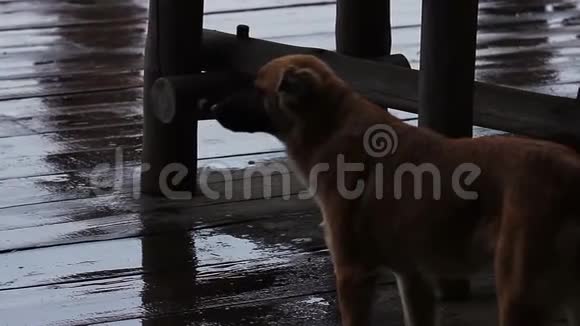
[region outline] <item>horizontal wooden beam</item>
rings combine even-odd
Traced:
[[[164,124],[171,124],[183,119],[187,119],[187,114],[198,108],[196,116],[197,120],[206,120],[216,118],[202,107],[204,103],[197,102],[202,101],[208,105],[215,102],[233,92],[249,82],[249,80],[244,80],[239,76],[232,73],[222,72],[209,72],[201,74],[174,76],[168,76],[160,78],[153,85],[151,91],[152,112],[159,121]]]
[[[249,75],[255,74],[260,67],[273,58],[290,54],[313,54],[326,62],[359,93],[380,105],[413,113],[418,113],[418,71],[411,69],[369,60],[353,58],[330,51],[314,48],[299,47],[251,38],[239,39],[236,35],[204,29],[202,47],[202,60],[205,70],[227,70]],[[480,126],[528,136],[553,140],[575,146],[580,145],[580,104],[574,99],[542,94],[491,84],[475,82],[474,124]]]

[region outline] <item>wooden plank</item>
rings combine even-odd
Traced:
[[[80,25],[63,28],[5,31],[0,33],[0,44],[3,48],[3,54],[0,58],[0,71],[6,81],[19,77],[19,82],[5,87],[13,86],[11,94],[27,93],[37,81],[36,77],[42,76],[46,79],[56,79],[61,69],[74,73],[101,70],[113,72],[120,69],[140,69],[142,62],[141,54],[144,40],[145,22],[120,24],[106,24],[98,28]],[[514,39],[514,27],[494,24],[495,20],[503,18],[502,14],[482,15],[479,57],[480,79],[560,95],[573,96],[576,92],[571,85],[578,82],[575,71],[580,69],[580,65],[573,60],[574,54],[565,51],[579,42],[576,38],[579,26],[568,23],[574,15],[574,10],[565,10],[510,17],[520,36]],[[206,27],[232,32],[238,23],[258,19],[252,26],[252,35],[281,41],[297,45],[319,45],[324,48],[334,49],[333,29],[334,9],[292,8],[268,15],[261,13],[241,13],[206,17]],[[417,28],[396,29],[394,31],[394,51],[406,54],[414,67],[418,67],[419,32]],[[394,26],[417,26],[419,6],[414,3],[405,5],[394,3]],[[497,69],[498,65],[516,67],[525,72],[536,70],[541,78],[523,78],[523,72],[518,76],[507,75],[505,81],[501,77],[501,70]],[[493,54],[512,54],[511,58],[522,58],[524,52],[529,56],[537,56],[538,60],[517,61]],[[553,59],[547,63],[538,56],[537,51],[541,53],[550,52]],[[553,17],[557,23],[547,25],[540,22]],[[541,43],[526,43],[525,39],[537,40]],[[540,16],[529,21],[523,20],[535,15]],[[502,5],[494,1],[489,7]],[[305,27],[301,29],[293,28],[294,24]],[[20,83],[23,88],[22,93],[17,87]],[[557,88],[550,86],[552,82],[557,83]],[[65,80],[63,84],[65,89],[69,81]],[[297,22],[295,16],[305,20]],[[550,42],[540,42],[549,37]]]
[[[77,51],[84,52],[92,50],[98,53],[106,53],[107,50],[118,49],[119,51],[128,50],[127,46],[132,45],[139,41],[144,42],[144,31],[143,26],[146,26],[146,22],[127,22],[129,23],[105,24],[97,28],[82,25],[63,28],[29,29],[5,31],[0,32],[0,48],[2,48],[2,53],[9,54],[21,52],[28,50],[45,51],[45,55],[49,55],[59,51],[76,48]],[[124,35],[118,35],[117,39],[106,38],[115,31],[123,31]],[[47,46],[47,48],[38,48],[42,46]]]
[[[171,272],[170,279],[188,279],[189,264],[195,263],[195,293],[207,306],[228,305],[232,302],[282,296],[289,291],[311,293],[320,278],[331,287],[333,281],[328,278],[329,262],[326,254],[305,253],[319,248],[322,244],[318,228],[319,216],[308,217],[303,215],[287,214],[280,210],[259,203],[244,209],[229,207],[234,212],[245,212],[254,219],[262,211],[264,221],[254,221],[250,224],[233,225],[208,229],[200,228],[186,236],[191,238],[190,247],[171,246],[178,233],[173,224],[168,224],[174,231],[165,235],[150,235],[142,239],[130,239],[114,241],[85,243],[73,246],[63,246],[3,255],[10,261],[15,260],[19,264],[6,264],[2,274],[5,281],[0,296],[0,302],[10,302],[11,310],[2,304],[3,320],[11,323],[31,322],[13,310],[31,308],[41,301],[45,303],[43,323],[59,322],[63,315],[70,322],[114,320],[118,318],[121,311],[102,306],[101,299],[110,300],[117,298],[117,303],[123,306],[127,294],[136,298],[144,294],[157,305],[163,298],[154,293],[142,293],[143,280],[151,286],[157,282],[170,286],[163,278]],[[156,243],[161,246],[174,257],[182,254],[191,255],[188,260],[173,260],[168,264],[147,265],[144,261],[164,259],[168,254],[144,251],[147,260],[141,260],[140,255],[142,248],[149,248]],[[200,212],[200,218],[209,212],[207,221],[216,222],[212,217],[223,216],[228,207],[214,213],[215,208]],[[52,261],[50,267],[39,260],[26,258],[39,256]],[[134,313],[142,311],[138,306],[122,307]],[[213,251],[217,244],[221,247],[221,255],[215,255]],[[114,255],[108,254],[112,247],[122,249]],[[17,302],[4,300],[9,296],[21,298]],[[177,312],[185,308],[180,303],[174,306]],[[75,308],[67,308],[68,302],[77,302]],[[292,212],[298,212],[295,202],[291,204]],[[272,276],[253,279],[255,274]],[[156,234],[161,231],[157,227],[150,225]],[[306,283],[296,283],[296,276]],[[111,284],[126,285],[117,288]],[[199,300],[192,300],[189,304],[195,304]],[[182,288],[187,285],[180,281]]]
[[[1,2],[2,6],[0,10],[0,14],[3,18],[0,24],[0,30],[42,28],[97,23],[105,21],[109,23],[129,21],[137,19],[142,19],[146,17],[147,5],[142,1],[133,1],[125,0],[117,1],[109,0],[99,1],[97,6],[94,2],[66,2],[50,0],[46,1],[11,1]]]
[[[310,201],[274,199],[270,201],[247,201],[200,207],[196,209],[176,206],[174,212],[169,212],[166,219],[155,218],[163,211],[167,212],[169,207],[160,206],[142,216],[141,223],[138,218],[124,224],[123,216],[111,216],[109,221],[113,222],[113,217],[117,217],[120,225],[116,226],[117,234],[111,232],[109,241],[95,241],[97,234],[91,236],[90,232],[100,230],[95,228],[89,228],[85,235],[84,241],[80,243],[81,234],[77,234],[77,242],[63,242],[53,246],[27,250],[18,250],[2,254],[3,259],[6,263],[0,266],[2,281],[0,285],[0,292],[12,289],[25,288],[50,284],[57,284],[147,273],[144,268],[140,253],[142,242],[158,243],[162,248],[164,243],[171,244],[170,237],[180,234],[192,238],[192,243],[181,248],[166,248],[174,250],[191,250],[192,258],[196,257],[198,266],[225,265],[221,268],[228,268],[227,263],[236,263],[247,266],[256,260],[263,261],[280,257],[280,263],[287,257],[302,253],[324,249],[324,244],[318,224],[322,221],[318,210]],[[184,265],[192,262],[187,261],[175,261],[171,263]],[[97,275],[96,271],[109,271],[109,275]],[[43,260],[34,260],[41,253]],[[109,255],[115,247],[116,255]],[[103,222],[102,226],[105,231],[107,224]],[[220,255],[215,255],[219,246]],[[41,234],[42,228],[39,228],[37,234]],[[46,261],[54,262],[47,266]],[[62,225],[64,231],[68,225]],[[120,231],[125,228],[125,235]],[[217,272],[220,267],[215,266]],[[157,268],[165,268],[161,265]]]
[[[76,26],[84,24],[107,23],[142,20],[146,19],[146,12],[148,5],[146,1],[131,1],[127,0],[119,1],[100,1],[98,5],[88,2],[69,3],[54,0],[40,1],[11,1],[1,2],[3,5],[0,13],[4,18],[0,25],[0,29],[13,29],[42,28],[58,26]],[[515,6],[509,3],[498,1],[487,1],[481,4],[482,17],[489,16],[499,19],[505,18],[505,23],[518,24],[524,23],[527,21],[536,22],[546,18],[553,20],[564,15],[570,15],[570,11],[557,10],[545,11],[545,3],[518,4]],[[244,12],[262,8],[306,6],[318,4],[328,4],[333,7],[332,1],[300,0],[278,0],[274,1],[256,0],[240,2],[229,0],[218,0],[205,4],[205,12],[210,15],[225,12],[237,11]],[[398,16],[414,18],[415,24],[419,25],[421,3],[417,0],[409,1],[395,1],[394,9]],[[552,5],[557,8],[566,8],[575,2],[564,1],[560,3],[556,2]]]
[[[282,7],[287,6],[312,5],[313,4],[330,2],[332,1],[308,0],[246,0],[242,2],[233,0],[214,0],[205,4],[205,12],[218,12],[238,10],[249,10],[259,8],[278,6]]]
[[[69,95],[53,96],[47,97],[0,101],[0,119],[6,119],[27,121],[27,119],[36,118],[50,121],[52,116],[61,116],[79,114],[86,114],[91,112],[117,108],[121,110],[128,108],[135,108],[139,107],[142,96],[142,92],[141,88],[131,88],[131,89],[92,93],[88,92]]]
[[[144,41],[144,33],[145,21],[136,23],[115,24],[96,29],[89,26],[75,26],[67,28],[0,32],[0,43],[4,49],[2,59],[19,63],[18,67],[3,65],[1,69],[16,69],[31,61],[26,53],[35,53],[44,59],[37,58],[39,64],[33,69],[41,69],[59,59],[59,65],[66,64],[69,60],[62,56],[71,53],[83,53],[92,54],[97,58],[108,55],[139,55]],[[242,22],[251,23],[253,37],[267,39],[311,35],[315,36],[323,33],[334,34],[333,22],[335,17],[333,8],[317,9],[296,8],[291,10],[286,10],[279,14],[265,15],[261,13],[245,13],[211,16],[206,17],[205,28],[231,32],[235,31],[235,26]],[[559,24],[549,25],[537,23],[531,25],[521,21],[521,16],[511,19],[524,26],[518,29],[492,25],[497,16],[489,17],[489,26],[480,26],[484,38],[513,37],[516,31],[523,37],[557,36],[556,43],[575,40],[573,38],[558,40],[567,35],[571,36],[578,32],[578,26],[566,24],[567,19],[574,17],[574,11],[569,11]],[[393,25],[395,29],[414,27],[419,27],[418,10],[393,16]],[[125,43],[113,42],[113,38],[107,36],[121,33],[124,37]],[[399,8],[394,4],[393,12],[399,13],[406,8]],[[395,39],[395,45],[407,41],[404,39]],[[112,47],[118,48],[112,53],[106,50]],[[417,46],[420,39],[413,37],[413,41]],[[129,48],[120,46],[127,44],[134,45]],[[539,20],[551,19],[550,15]],[[294,17],[300,17],[300,21],[296,22]],[[82,42],[83,47],[78,46],[77,42]],[[486,16],[481,16],[484,23]]]
[[[6,2],[0,12],[6,19],[0,24],[0,28],[18,29],[47,27],[101,23],[111,25],[111,22],[134,21],[146,19],[147,1],[108,1],[97,4],[89,3],[64,3],[57,1],[26,1]],[[503,23],[517,24],[536,23],[548,20],[553,22],[558,19],[565,19],[575,17],[572,10],[559,10],[545,11],[546,4],[519,4],[515,6],[499,1],[487,1],[481,5],[481,15],[482,21],[485,25],[488,20]],[[290,7],[303,5],[322,4],[330,2],[328,12],[334,12],[332,1],[296,0],[289,0],[267,1],[261,0],[245,1],[241,3],[229,0],[213,1],[205,5],[206,13],[213,14],[221,12],[240,11],[247,13],[248,10],[272,7]],[[395,24],[395,26],[419,26],[421,5],[420,0],[394,2],[392,11],[397,13],[395,20],[405,19],[405,22]],[[285,9],[272,12],[271,16],[284,15]],[[563,2],[560,6],[564,6],[571,2]],[[307,7],[309,11],[313,7]],[[553,6],[558,7],[557,3]]]
[[[130,325],[144,323],[216,323],[222,325],[237,325],[242,321],[252,324],[267,323],[281,325],[294,325],[301,321],[314,325],[336,325],[338,317],[331,266],[327,257],[317,253],[294,256],[285,261],[267,265],[254,261],[247,267],[241,264],[229,264],[225,273],[219,265],[214,268],[197,267],[193,273],[190,266],[168,266],[176,269],[168,275],[155,274],[148,277],[128,276],[96,281],[82,281],[76,284],[64,284],[52,285],[50,291],[42,287],[0,292],[0,298],[4,295],[17,295],[21,298],[6,315],[11,322],[32,322],[29,315],[21,312],[32,308],[41,312],[42,319],[55,324],[68,323],[105,323],[109,325]],[[493,324],[497,318],[497,306],[494,295],[493,283],[487,273],[474,279],[476,295],[473,300],[465,303],[444,303],[437,307],[446,326],[470,325],[481,326]],[[389,320],[389,325],[403,325],[400,299],[391,278],[379,286],[373,317],[374,324],[379,325]],[[549,325],[563,325],[562,319],[560,318]],[[48,309],[59,312],[62,319],[56,314],[48,314]],[[178,293],[171,291],[155,290],[160,289],[179,289]],[[157,309],[142,309],[143,305]],[[71,307],[74,299],[76,310]],[[238,270],[229,272],[232,267]]]
[[[143,117],[141,108],[139,107],[140,101],[132,103],[123,103],[113,106],[104,104],[91,109],[83,108],[82,112],[69,112],[62,114],[51,114],[49,120],[47,116],[11,120],[11,122],[20,125],[23,130],[11,132],[4,130],[0,137],[66,132],[81,130],[110,127],[115,126],[128,126],[141,124]]]
[[[316,227],[321,217],[296,208],[295,203],[290,206],[293,213],[270,214],[279,211],[278,204],[266,210],[265,204],[256,203],[253,208],[261,210],[263,215],[245,209],[231,208],[234,212],[259,217],[250,223],[239,223],[222,226],[197,226],[194,231],[185,234],[181,233],[183,222],[173,227],[171,233],[151,234],[144,237],[55,247],[3,254],[7,263],[0,267],[4,281],[0,287],[0,302],[7,302],[0,307],[4,319],[12,323],[31,323],[30,316],[20,312],[30,309],[39,310],[45,324],[110,322],[134,318],[165,321],[181,317],[191,320],[210,318],[204,312],[202,316],[197,315],[199,310],[214,309],[236,312],[251,320],[254,315],[242,308],[258,307],[298,297],[303,305],[321,303],[320,299],[311,302],[312,297],[324,296],[323,305],[336,314],[334,295],[334,279],[329,257],[324,249],[321,231]],[[456,325],[489,315],[465,313],[472,311],[481,311],[482,304],[488,307],[484,311],[494,311],[493,283],[487,274],[477,277],[475,300],[461,307],[463,311],[442,307],[444,319],[456,320]],[[391,275],[385,275],[380,292],[376,320],[402,321],[398,295]],[[281,313],[269,316],[295,322],[296,316]],[[155,288],[180,289],[180,295],[173,295],[166,291],[154,291]],[[320,315],[320,322],[334,321],[337,315]],[[140,309],[143,302],[158,309]],[[491,319],[485,318],[474,325],[484,325]],[[221,247],[219,256],[214,251],[216,246]],[[7,300],[18,296],[19,301]],[[213,216],[208,216],[206,220],[211,222]],[[156,230],[159,225],[149,225]],[[42,260],[34,259],[41,254]],[[43,261],[52,261],[49,266]],[[205,214],[202,210],[198,216]]]
[[[574,53],[569,49],[575,46],[580,41],[565,41],[525,47],[519,45],[527,39],[513,39],[502,37],[494,36],[480,40],[477,77],[479,80],[502,84],[549,94],[554,94],[571,97],[576,94],[575,86],[580,82],[575,71],[580,71],[580,64],[573,59]],[[81,87],[77,86],[80,82],[77,78],[85,80],[87,75],[80,76],[72,80],[66,80],[61,84],[48,82],[49,91],[34,86],[38,79],[37,76],[45,76],[48,81],[62,69],[72,71],[79,70],[79,63],[60,65],[55,63],[46,65],[46,70],[33,66],[26,68],[23,76],[28,76],[16,83],[6,79],[3,83],[4,87],[3,91],[8,98],[22,94],[29,96],[58,93],[58,90],[66,90],[69,83],[74,83],[71,92],[78,92]],[[98,54],[93,57],[89,54],[68,58],[69,52],[62,58],[73,61],[80,60],[82,64],[91,64],[97,66],[108,65],[107,70],[112,71],[119,68],[119,64],[127,63],[126,67],[137,67],[142,63],[139,55],[130,55],[127,60],[118,55],[109,55],[100,60]],[[418,67],[417,54],[418,44],[416,40],[419,34],[418,30],[412,29],[394,30],[394,38],[399,41],[394,44],[394,52],[406,54],[414,67]],[[298,36],[278,39],[272,38],[278,41],[295,45],[316,46],[329,49],[334,49],[333,33],[329,33],[321,36]],[[1,67],[7,67],[3,72],[8,76],[21,77],[20,72],[14,70],[14,64],[8,61],[4,61]],[[532,39],[554,36],[547,32],[533,35]],[[542,58],[546,56],[547,52],[554,53],[548,66]],[[575,30],[568,30],[561,36],[563,40],[574,34]],[[110,87],[119,87],[119,83],[112,79],[114,83]],[[533,73],[537,78],[530,78],[529,72]],[[538,60],[522,59],[530,57]],[[141,84],[137,82],[133,86],[137,87]],[[502,44],[513,45],[497,47]],[[113,63],[119,58],[119,63]],[[89,76],[95,72],[88,72]],[[507,44],[500,40],[505,39]],[[412,40],[404,42],[400,40]]]
[[[0,302],[4,303],[0,309],[4,322],[11,324],[37,325],[40,320],[43,325],[86,324],[109,322],[134,318],[153,318],[159,316],[198,311],[214,307],[223,307],[257,301],[310,294],[314,292],[331,292],[333,287],[330,262],[326,256],[312,254],[304,256],[291,257],[287,260],[272,259],[254,263],[245,269],[237,264],[226,267],[234,269],[227,274],[218,270],[220,266],[208,267],[192,265],[186,261],[164,266],[174,268],[168,273],[160,273],[109,278],[98,280],[59,284],[0,292]],[[178,290],[179,295],[171,295],[175,292],[162,293],[162,289]],[[149,253],[149,259],[163,259],[154,253]],[[251,255],[260,255],[259,247],[251,251]],[[253,243],[246,243],[242,240],[241,244],[252,247]],[[189,254],[189,252],[177,252],[172,255]],[[143,309],[143,305],[157,309]],[[34,315],[26,312],[35,311]]]
[[[77,198],[65,201],[53,200],[37,204],[6,207],[1,210],[6,217],[0,222],[0,230],[9,230],[69,222],[71,217],[79,215],[87,216],[80,219],[85,221],[89,218],[98,218],[114,215],[121,215],[133,213],[142,213],[143,202],[151,199],[147,196],[141,196],[138,191],[138,180],[132,179],[138,172],[138,166],[116,169],[95,171],[92,175],[92,185],[77,193]],[[202,161],[199,171],[201,193],[193,199],[155,200],[148,207],[154,208],[156,204],[160,206],[179,206],[190,207],[202,205],[215,204],[222,202],[255,199],[261,196],[278,197],[288,193],[294,193],[301,188],[285,165],[285,161],[272,155],[253,155]],[[92,171],[77,171],[76,174],[86,178]],[[125,206],[119,206],[119,202],[126,201]],[[54,179],[63,176],[50,176]],[[60,196],[55,191],[54,196]],[[113,181],[120,181],[115,185]],[[67,186],[66,180],[62,183]],[[71,214],[66,214],[67,209]]]
[[[23,124],[13,120],[0,120],[0,138],[4,137],[15,136],[19,136],[34,133],[34,131]]]
[[[293,297],[286,297],[270,300],[262,300],[229,306],[203,309],[203,313],[184,313],[167,316],[128,320],[106,323],[106,325],[122,326],[137,325],[150,322],[156,324],[179,323],[195,323],[214,322],[221,325],[237,325],[241,319],[248,324],[272,324],[293,326],[299,324],[305,324],[317,326],[330,326],[339,324],[336,306],[336,297],[334,292],[324,293]],[[439,304],[437,308],[442,320],[442,325],[449,326],[461,326],[465,325],[482,326],[493,325],[497,323],[497,304],[494,299],[494,295],[486,276],[478,277],[476,284],[478,292],[474,299],[464,303],[451,303]],[[385,284],[379,287],[372,318],[372,325],[383,325],[404,326],[403,322],[400,299],[394,288],[389,284]],[[550,325],[566,325],[561,318]]]
[[[110,163],[115,162],[115,156],[118,152],[113,148],[104,148],[102,149],[94,148],[91,150],[85,150],[67,153],[60,153],[44,155],[37,155],[16,157],[0,160],[0,180],[13,179],[18,179],[37,176],[60,175],[74,172],[80,170],[90,170],[100,163]],[[129,167],[140,165],[140,152],[141,144],[131,146],[123,147],[123,166]]]
[[[235,200],[223,200],[212,202],[197,199],[191,202],[165,202],[149,198],[148,206],[144,207],[145,199],[140,202],[127,196],[116,196],[114,197],[102,197],[66,202],[62,202],[61,208],[51,203],[24,208],[15,208],[6,210],[17,214],[4,222],[0,231],[3,236],[0,247],[3,253],[74,244],[132,238],[151,234],[170,233],[176,230],[191,230],[195,228],[226,224],[247,222],[248,223],[267,217],[286,216],[299,216],[317,213],[318,209],[308,201],[298,200],[293,195],[290,200],[282,196],[273,197],[266,202],[259,202],[259,196],[246,200],[239,195]],[[106,203],[112,200],[125,201],[127,207],[121,207]],[[33,212],[33,208],[47,208],[47,213],[43,215]],[[219,191],[219,184],[213,184],[209,186]],[[270,205],[278,209],[274,213],[271,208],[264,212]],[[147,222],[147,228],[142,224]]]
[[[253,223],[252,229],[241,225],[211,230],[200,230],[192,234],[195,241],[190,247],[172,247],[179,242],[159,237],[144,238],[142,245],[163,244],[163,250],[142,253],[152,261],[163,260],[164,264],[144,266],[136,255],[125,256],[124,251],[140,251],[140,244],[118,243],[126,249],[116,257],[99,254],[110,250],[111,242],[89,244],[102,246],[93,248],[74,246],[85,255],[71,254],[69,246],[50,248],[40,250],[50,258],[54,255],[56,269],[48,270],[43,265],[21,266],[13,269],[20,275],[32,270],[27,281],[34,282],[46,277],[51,282],[29,287],[13,287],[0,292],[0,299],[18,296],[17,304],[10,300],[10,309],[2,309],[3,314],[12,322],[28,322],[29,316],[19,312],[44,304],[41,314],[50,322],[57,323],[111,322],[133,318],[162,321],[183,319],[194,320],[212,318],[218,323],[223,317],[206,315],[204,311],[210,309],[238,314],[250,320],[257,317],[249,309],[294,298],[300,299],[301,305],[321,303],[320,296],[325,307],[336,314],[334,295],[334,279],[329,258],[325,252],[312,251],[321,240],[319,233],[307,233],[313,237],[305,243],[301,232],[269,240],[267,234],[278,234],[278,224],[273,221],[263,228],[264,223]],[[487,325],[496,318],[493,282],[487,273],[476,277],[474,301],[463,304],[446,304],[439,307],[446,325]],[[400,300],[391,276],[386,274],[379,292],[374,319],[378,321],[385,320],[402,322]],[[258,308],[258,315],[295,323],[297,317],[286,313],[266,314]],[[216,242],[226,246],[223,257],[204,252],[206,248],[213,248]],[[173,257],[184,256],[190,259],[166,261],[166,250],[173,250]],[[337,315],[320,316],[319,322],[333,322]],[[155,288],[180,289],[180,296],[167,291],[154,291]],[[30,261],[25,255],[30,252],[20,252],[13,255],[22,255],[19,261]],[[140,309],[143,302],[158,309]],[[228,246],[236,246],[230,257]],[[77,303],[73,309],[70,305],[71,301]],[[301,311],[308,312],[308,308],[302,306]],[[45,311],[59,311],[50,315]],[[65,272],[59,266],[68,266]],[[282,227],[289,227],[282,220]],[[8,270],[3,275],[11,275]],[[312,296],[320,299],[312,301]],[[91,271],[98,267],[97,273]]]
[[[335,5],[331,6],[326,6],[302,8],[293,8],[269,11],[267,15],[260,11],[254,12],[245,12],[243,13],[211,16],[206,16],[204,20],[204,28],[209,29],[214,29],[230,33],[235,33],[235,29],[238,24],[248,24],[251,28],[251,37],[266,39],[303,35],[316,35],[322,33],[330,33],[334,34],[336,14]],[[392,16],[392,26],[396,28],[401,26],[416,25],[417,18],[410,15],[402,14]],[[393,9],[398,8],[394,2]],[[401,7],[404,11],[407,7]]]
[[[89,150],[95,150],[120,147],[134,147],[141,144],[141,128],[136,125],[134,126],[124,126],[79,130],[67,132],[37,135],[30,135],[4,138],[0,138],[0,156],[4,159],[29,156],[40,156],[70,153]]]
[[[20,179],[28,177],[58,175],[66,174],[81,170],[90,171],[100,164],[105,163],[114,166],[116,157],[120,152],[114,148],[105,148],[101,149],[95,148],[90,150],[83,150],[74,152],[53,154],[15,157],[10,159],[0,160],[0,180],[13,179]],[[217,166],[224,163],[224,159],[227,158],[228,166],[232,168],[238,168],[247,165],[248,161],[257,161],[277,158],[285,155],[282,151],[266,151],[266,153],[261,152],[255,153],[244,153],[244,155],[228,155],[213,157],[206,157],[200,158],[201,166]],[[140,163],[141,144],[133,146],[122,147],[123,167],[137,167]],[[251,152],[251,150],[246,150],[246,152]]]
[[[229,306],[219,306],[208,308],[198,312],[179,313],[167,316],[160,316],[112,322],[102,324],[113,326],[124,326],[145,324],[164,325],[187,323],[195,324],[212,323],[220,325],[236,326],[242,323],[249,325],[275,325],[290,326],[301,325],[324,326],[334,326],[340,324],[336,307],[336,298],[334,292],[323,292],[294,297],[287,296],[268,300],[262,300]],[[388,307],[389,312],[384,312],[376,319],[375,325],[380,325],[382,321],[389,320],[389,326],[404,326],[396,314],[397,300],[393,298],[389,301],[379,301],[380,307]]]
[[[507,33],[494,33],[480,36],[479,63],[478,79],[512,85],[522,88],[547,83],[545,78],[534,79],[526,78],[520,78],[514,81],[510,80],[502,80],[502,70],[497,69],[507,67],[526,72],[535,68],[540,71],[547,71],[548,76],[565,77],[563,83],[573,83],[577,81],[574,77],[575,71],[580,69],[577,62],[573,60],[574,53],[568,50],[578,42],[573,36],[578,32],[577,28],[567,28],[560,31],[552,29],[546,30],[540,30],[529,27],[536,32],[515,38]],[[118,51],[111,53],[98,53],[82,50],[82,54],[78,54],[78,47],[72,46],[52,54],[45,51],[47,44],[31,45],[28,49],[35,51],[28,55],[20,51],[0,58],[2,74],[8,76],[57,76],[59,68],[74,71],[88,67],[106,67],[111,70],[118,69],[119,65],[138,68],[141,64],[141,58],[138,54],[140,50],[139,42],[134,49],[123,54]],[[419,29],[394,29],[394,51],[405,54],[411,61],[414,67],[418,67],[417,56],[419,33]],[[280,38],[276,36],[270,38],[282,42],[287,42],[294,45],[317,46],[328,49],[334,49],[334,36],[332,31],[326,31],[324,35],[298,35]],[[521,60],[528,56],[537,57],[546,52],[550,52],[553,59],[546,65],[545,60]],[[575,92],[559,92],[557,87],[546,92],[552,94],[571,95]],[[553,38],[558,41],[543,44],[542,40],[548,37]],[[539,40],[540,44],[530,43],[526,39]],[[45,61],[49,63],[34,65],[35,61]],[[111,35],[126,32],[120,31],[110,31]],[[57,49],[60,45],[53,45],[52,49]],[[103,30],[103,38],[108,38],[104,35],[107,31]],[[237,18],[233,23],[241,21]],[[54,42],[59,42],[57,37]]]
[[[91,54],[85,50],[71,49],[62,45],[62,51],[57,49],[61,46],[55,45],[52,49],[57,51],[50,51],[38,52],[38,47],[27,47],[20,52],[6,54],[0,58],[0,61],[5,65],[0,70],[3,75],[0,80],[4,81],[9,80],[29,79],[32,78],[57,79],[62,76],[62,71],[66,71],[73,74],[100,71],[110,72],[117,70],[124,70],[139,71],[142,67],[142,54],[136,50],[139,48],[132,48],[125,51],[119,51],[104,53],[95,51]]]
[[[142,85],[141,73],[137,71],[103,71],[98,74],[92,72],[88,72],[73,74],[59,78],[35,78],[37,77],[9,80],[0,80],[0,101],[8,99],[16,99],[43,96],[59,95],[85,92],[108,91],[114,89],[124,89],[136,87]]]
[[[0,187],[6,191],[6,195],[0,200],[0,208],[15,207],[50,202],[68,201],[99,196],[116,196],[121,195],[125,199],[135,196],[141,190],[137,179],[140,167],[117,168],[112,164],[106,163],[95,166],[93,169],[57,175],[52,175],[14,179],[7,179],[0,181]],[[239,198],[246,186],[245,182],[231,184],[234,198]],[[221,159],[219,164],[223,167],[229,167],[227,159]],[[252,193],[252,196],[259,196],[263,189],[255,185],[257,193]],[[297,184],[296,180],[292,179],[292,185]],[[204,203],[211,199],[203,199]],[[275,175],[274,179],[279,178]],[[240,193],[236,193],[239,189]]]
[[[140,0],[136,1],[126,0],[116,1],[108,0],[96,2],[64,2],[55,0],[35,1],[28,1],[1,1],[2,6],[0,13],[4,19],[0,23],[0,30],[31,29],[85,25],[90,24],[108,24],[121,22],[142,21],[147,18],[148,2]],[[319,4],[324,1],[304,0],[279,0],[273,1],[255,0],[241,2],[219,0],[206,4],[205,9],[206,14],[217,14],[222,12],[241,11],[246,11],[272,7],[305,6]]]
[[[123,126],[112,126],[80,129],[36,135],[0,138],[0,156],[4,159],[28,156],[39,156],[72,153],[89,150],[124,148],[134,147],[141,144],[141,128],[139,124]],[[260,134],[237,134],[220,127],[218,121],[200,121],[200,128],[204,133],[200,133],[199,149],[201,158],[252,153],[278,151],[282,149],[282,145],[278,140],[271,136]],[[248,152],[248,148],[253,149]]]

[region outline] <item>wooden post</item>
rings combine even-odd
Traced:
[[[152,106],[155,102],[151,97],[151,89],[156,80],[160,77],[200,73],[200,51],[202,31],[203,9],[203,0],[150,0],[148,30],[145,53],[144,82],[144,119],[141,188],[142,192],[150,194],[162,194],[160,183],[160,177],[164,168],[175,163],[185,167],[188,172],[187,177],[176,184],[174,190],[191,190],[195,189],[197,169],[197,123],[195,119],[195,107],[184,106],[179,108],[181,117],[189,117],[168,124],[164,124],[154,117]],[[167,183],[165,179],[162,183]]]
[[[423,0],[420,79],[419,86],[419,126],[427,127],[452,137],[472,137],[475,60],[478,6],[478,0],[464,0],[460,1],[446,0]]]
[[[451,137],[472,137],[473,121],[474,83],[476,50],[476,42],[478,15],[478,0],[464,0],[460,1],[446,0],[423,0],[421,54],[421,62],[419,84],[419,126],[429,128]],[[441,298],[445,300],[460,300],[469,298],[471,293],[469,279],[440,279],[439,284]]]
[[[390,6],[390,0],[337,0],[336,33],[336,38],[337,52],[350,56],[366,58],[377,58],[386,56],[390,54],[392,42],[391,37]]]

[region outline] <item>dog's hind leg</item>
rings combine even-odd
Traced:
[[[342,322],[342,326],[366,326],[370,325],[371,310],[376,287],[377,275],[376,271],[369,270],[364,268],[346,265],[337,265],[335,269],[337,284],[338,299],[339,303]]]
[[[495,266],[496,285],[499,309],[499,326],[543,326],[547,324],[551,307],[546,307],[546,302],[542,302],[547,296],[541,291],[542,285],[544,262],[541,258],[543,254],[539,242],[530,240],[529,231],[524,228],[514,228],[510,230],[503,230],[499,238],[496,249]]]
[[[437,322],[435,310],[435,298],[434,291],[431,285],[419,275],[413,274],[395,274],[402,302],[405,324],[407,326],[435,326]]]

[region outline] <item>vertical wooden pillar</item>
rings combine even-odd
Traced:
[[[473,123],[473,98],[476,50],[476,42],[478,15],[478,0],[423,0],[421,54],[420,80],[419,89],[419,126],[429,128],[451,137],[472,137]],[[469,279],[440,279],[439,284],[441,298],[445,300],[460,300],[469,298],[471,294]]]
[[[336,28],[336,38],[337,52],[354,57],[371,58],[383,57],[390,54],[392,42],[391,37],[390,6],[390,0],[338,0],[337,5]]]
[[[427,127],[452,137],[472,137],[473,106],[473,95],[478,8],[478,0],[423,0],[420,79],[419,92],[419,125]]]
[[[179,182],[171,190],[193,190],[196,184],[197,162],[197,126],[195,118],[195,106],[184,106],[179,108],[182,119],[177,120],[169,124],[164,124],[156,119],[151,106],[156,102],[151,99],[151,89],[156,80],[161,77],[188,74],[200,73],[200,52],[203,18],[203,0],[150,0],[148,30],[145,54],[144,81],[144,119],[141,188],[142,192],[152,194],[162,194],[160,183],[172,185],[173,174],[169,176],[169,180],[159,180],[163,170],[175,162],[189,171],[187,177]]]

